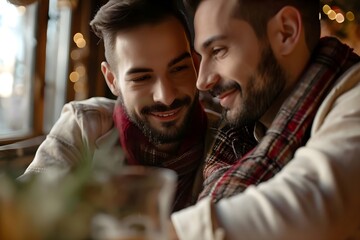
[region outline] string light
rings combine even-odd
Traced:
[[[335,3],[335,0],[333,3],[333,7],[328,4],[324,4],[322,7],[322,11],[328,18],[329,19],[333,21],[335,20],[338,23],[343,23],[346,21],[355,21],[355,15],[353,11],[350,11],[350,10],[345,13],[345,11]]]
[[[79,80],[80,76],[78,72],[74,71],[70,73],[69,78],[71,82],[77,82]]]
[[[335,20],[339,23],[343,23],[345,20],[345,18],[343,14],[341,13],[337,13],[336,16]]]
[[[79,49],[80,48],[84,48],[86,45],[86,41],[83,35],[84,34],[78,33],[76,33],[75,35],[74,33],[73,40]]]
[[[336,19],[336,15],[337,15],[335,11],[334,10],[330,10],[327,15],[329,16],[327,17],[331,20],[335,20]]]
[[[354,21],[355,20],[355,16],[353,12],[349,11],[346,13],[346,19],[349,21]]]
[[[73,37],[73,40],[77,47],[71,51],[71,58],[74,62],[74,68],[73,72],[69,75],[69,78],[72,83],[74,83],[73,87],[75,94],[75,98],[79,97],[80,95],[80,98],[85,98],[87,89],[86,90],[87,85],[87,81],[86,70],[85,66],[81,63],[83,58],[86,54],[86,50],[87,42],[84,36],[81,32],[76,32]]]
[[[331,9],[331,7],[329,5],[325,4],[322,9],[324,10],[322,11],[326,14],[328,14]]]
[[[75,71],[80,75],[78,76],[82,77],[86,75],[86,69],[84,65],[80,65],[79,67],[78,65],[75,69]]]

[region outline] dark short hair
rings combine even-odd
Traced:
[[[320,0],[237,0],[237,6],[233,12],[233,16],[248,22],[252,26],[255,32],[260,39],[264,39],[266,37],[267,25],[268,21],[280,10],[285,6],[292,6],[299,10],[304,24],[306,41],[308,48],[312,51],[318,42],[320,35],[320,21],[319,17],[320,11]],[[207,0],[183,0],[185,6],[188,10],[190,14],[188,15],[193,15],[201,2]]]
[[[187,20],[184,13],[179,9],[175,0],[109,0],[106,4],[101,7],[96,14],[90,24],[93,31],[98,37],[104,41],[105,51],[105,56],[111,67],[114,58],[113,53],[115,38],[119,31],[127,30],[146,24],[156,24],[161,22],[172,16],[179,20],[183,27],[190,44],[191,44],[191,37]]]

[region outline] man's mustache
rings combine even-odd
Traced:
[[[182,99],[175,99],[171,105],[169,106],[162,104],[155,104],[151,106],[144,107],[141,111],[142,114],[148,114],[151,112],[161,112],[170,111],[178,108],[184,106],[190,105],[191,101],[190,97],[186,97]]]
[[[209,92],[213,97],[217,97],[221,95],[223,93],[227,91],[232,89],[236,89],[241,90],[241,88],[239,84],[233,81],[229,83],[225,85],[226,84],[216,84],[213,88],[209,90]]]

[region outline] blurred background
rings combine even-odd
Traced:
[[[103,46],[90,30],[89,25],[90,20],[100,6],[106,2],[105,0],[90,1],[86,0],[43,0],[24,6],[16,6],[11,4],[6,0],[0,0],[0,143],[9,143],[19,140],[41,135],[49,131],[54,122],[58,117],[65,102],[83,99],[93,96],[107,96],[108,92],[101,75],[99,63],[102,59]]]
[[[103,44],[90,30],[89,23],[97,11],[107,0],[60,0],[22,1],[28,3],[24,6],[11,4],[6,0],[0,0],[0,168],[5,164],[14,164],[27,165],[38,146],[59,116],[63,105],[67,102],[74,100],[80,100],[95,96],[113,97],[107,87],[100,70],[100,64],[103,59]],[[360,0],[322,0],[320,12],[323,36],[331,35],[337,37],[342,41],[353,47],[360,54]]]
[[[320,13],[322,28],[322,35],[324,36],[329,35],[338,37],[341,41],[347,44],[352,47],[357,54],[360,54],[360,0],[321,0],[321,8]]]

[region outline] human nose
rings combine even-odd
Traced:
[[[219,75],[220,74],[216,73],[215,69],[209,70],[210,68],[203,62],[201,62],[199,68],[197,81],[196,85],[199,90],[202,91],[207,91],[213,88],[213,87],[219,80]]]
[[[168,106],[172,104],[176,97],[176,86],[171,81],[168,77],[161,77],[163,78],[159,78],[155,87],[153,95],[153,98],[155,102],[159,102],[164,104]]]

